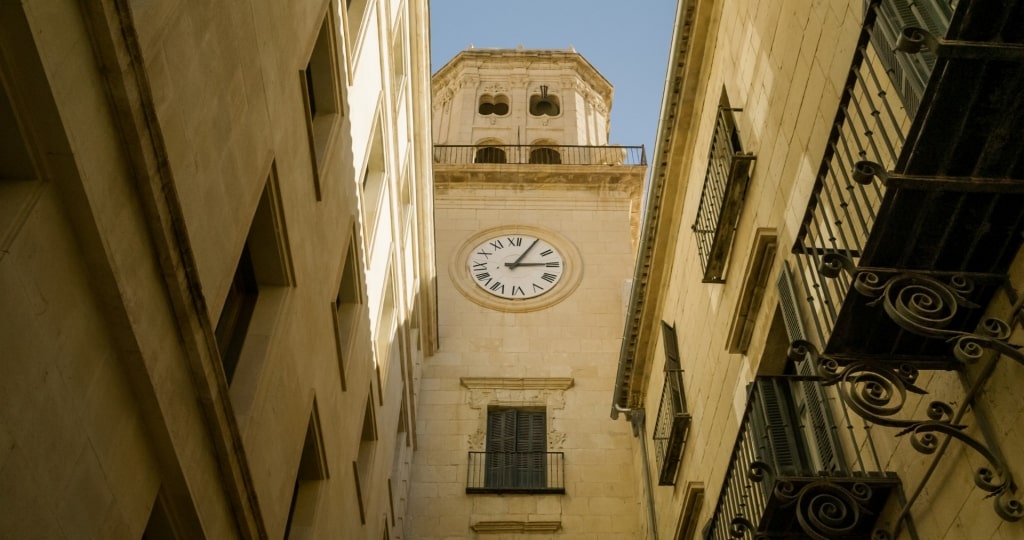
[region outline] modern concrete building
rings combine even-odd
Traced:
[[[1020,484],[1024,468],[1021,388],[1024,383],[1024,254],[1024,142],[1018,134],[1024,120],[1024,37],[1020,23],[1024,2],[975,0],[796,2],[776,0],[680,0],[678,8],[633,291],[612,399],[612,414],[647,415],[646,427],[635,446],[637,472],[648,462],[657,484],[644,498],[659,538],[858,538],[957,539],[1024,538]]]
[[[640,477],[633,471],[630,425],[610,422],[605,415],[608,388],[613,383],[638,222],[645,161],[642,147],[608,146],[612,86],[583,57],[571,50],[469,50],[462,52],[435,73],[432,79],[438,320],[438,350],[423,369],[407,533],[416,539],[511,538],[635,539],[644,537],[638,502]]]
[[[426,0],[147,2],[26,0],[0,3],[0,538],[32,538],[402,538],[411,451],[416,439],[415,383],[424,357],[435,348],[435,320],[427,12]]]

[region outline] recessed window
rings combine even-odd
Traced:
[[[545,147],[535,148],[530,151],[529,160],[530,164],[561,164],[561,156],[559,152],[553,148]]]
[[[346,0],[346,8],[349,31],[350,35],[358,39],[363,27],[363,21],[366,15],[368,5],[370,0]],[[350,43],[351,47],[355,43]]]
[[[313,49],[306,66],[300,73],[305,107],[307,114],[307,126],[315,183],[317,200],[321,200],[322,192],[319,178],[329,152],[330,143],[342,112],[341,104],[339,76],[337,68],[336,33],[331,10],[328,9],[318,32]]]
[[[294,285],[293,271],[289,251],[287,235],[276,172],[273,166],[259,201],[248,235],[242,249],[216,326],[215,333],[222,364],[229,385],[234,382],[239,369],[247,369],[247,384],[255,386],[254,377],[258,377],[260,360],[267,355],[266,344],[270,339],[249,340],[249,336],[257,334],[268,336],[272,334],[280,307],[287,289]],[[250,347],[249,341],[256,343]]]
[[[346,389],[347,358],[351,355],[352,346],[356,342],[359,323],[367,318],[367,308],[364,301],[364,291],[360,266],[358,244],[358,234],[353,229],[350,234],[349,245],[342,264],[342,274],[336,298],[331,305],[334,320],[337,352],[342,390]]]
[[[292,494],[286,526],[285,539],[309,538],[313,535],[321,489],[324,480],[328,479],[327,461],[323,443],[316,401],[314,400],[312,412],[308,424]]]
[[[510,111],[509,100],[507,96],[503,94],[494,95],[484,94],[480,97],[478,110],[479,114],[484,115],[506,116]]]
[[[363,495],[363,487],[368,485],[378,435],[372,397],[373,392],[371,387],[368,397],[364,414],[357,460],[353,464],[357,496],[360,512],[361,523],[366,524],[364,493]]]
[[[505,150],[501,148],[493,146],[486,146],[477,149],[474,159],[474,163],[506,163],[507,159]]]
[[[539,94],[535,94],[530,97],[530,101],[529,110],[531,115],[536,116],[558,116],[560,113],[560,101],[557,96],[545,93]]]

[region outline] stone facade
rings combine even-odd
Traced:
[[[473,152],[492,144],[510,149],[505,163],[474,163],[474,154],[447,154],[435,145],[435,198],[438,274],[438,351],[424,367],[409,515],[413,539],[552,537],[582,539],[632,539],[640,536],[637,477],[632,467],[629,423],[609,421],[606,415],[606,389],[613,379],[628,278],[634,258],[635,220],[645,166],[565,163],[579,145],[606,145],[611,87],[582,57],[572,51],[468,50],[461,53],[433,76],[435,142],[441,145],[471,145]],[[553,289],[532,299],[503,299],[482,291],[468,267],[467,250],[491,235],[531,235],[545,239],[562,252],[565,273]],[[473,453],[490,451],[488,414],[505,407],[544,411],[546,433],[540,442],[553,457],[547,468],[548,481],[532,494],[494,488],[475,472]],[[515,163],[513,148],[518,133],[524,143],[548,145],[560,152],[563,163]],[[527,111],[531,96],[541,95],[540,84],[562,105],[560,114],[539,116]],[[496,114],[482,114],[481,101],[494,98],[510,106]]]
[[[30,1],[0,4],[0,272],[0,536],[7,538],[401,538],[415,423],[418,369],[435,344],[430,141],[417,135],[429,126],[428,18],[425,0],[215,3]]]
[[[863,195],[850,172],[857,160],[879,161],[889,173],[914,159],[909,141],[899,162],[875,157],[928,130],[927,122],[914,118],[913,103],[879,65],[886,61],[870,41],[891,15],[881,9],[911,3],[940,27],[981,21],[986,2],[811,2],[695,0],[679,2],[660,125],[638,268],[650,269],[637,277],[627,332],[613,399],[615,406],[647,410],[648,459],[654,465],[657,428],[651,417],[662,407],[671,339],[677,339],[689,426],[677,471],[652,491],[658,538],[726,538],[731,519],[739,537],[752,538],[759,502],[749,498],[743,507],[725,505],[728,482],[759,484],[758,469],[731,471],[750,417],[751,382],[769,376],[801,373],[805,349],[787,359],[791,340],[802,338],[841,361],[840,372],[866,357],[833,354],[840,347],[900,346],[876,329],[891,324],[879,301],[858,313],[860,323],[830,335],[832,320],[843,321],[839,303],[822,308],[823,289],[831,286],[818,266],[802,263],[843,243],[868,240],[842,236],[854,220],[858,196],[876,205],[884,192],[868,182]],[[824,409],[836,417],[836,429],[856,435],[861,444],[836,446],[879,478],[898,478],[903,493],[871,516],[872,524],[848,537],[959,539],[1023,537],[1018,493],[981,454],[956,439],[934,455],[914,449],[922,433],[956,413],[933,417],[932,400],[949,403],[954,411],[969,401],[970,382],[986,378],[985,362],[999,358],[972,408],[957,418],[965,427],[951,429],[993,450],[1009,474],[1019,474],[1022,406],[1015,390],[1024,380],[1020,355],[1004,349],[1004,355],[990,353],[976,364],[956,364],[964,374],[921,367],[914,382],[926,395],[909,392],[893,418],[918,419],[902,424],[866,423],[835,389],[846,383],[823,387]],[[753,157],[744,189],[722,276],[709,279],[701,241],[700,211],[708,196],[709,156],[724,117],[741,142],[736,155]],[[1008,252],[1017,258],[999,271],[1010,285],[994,293],[979,310],[1009,323],[1008,335],[980,343],[1022,343],[1020,222],[1007,231],[1018,238]],[[849,179],[826,213],[832,236],[818,252],[803,252],[808,227],[817,223],[809,207],[828,190],[829,177]],[[897,364],[919,358],[879,355],[886,379],[864,394],[873,405],[894,405],[900,398]],[[973,474],[980,466],[995,470],[991,500]],[[776,433],[812,433],[816,421],[802,417]],[[919,233],[906,227],[873,232],[870,242]],[[985,327],[968,326],[944,335],[952,343],[957,336],[987,335]],[[842,474],[820,462],[808,477],[836,479]],[[956,107],[929,115],[928,121],[958,120]],[[936,346],[935,358],[953,363],[953,346]],[[832,127],[839,108],[845,110],[848,132]],[[832,150],[845,167],[820,168]],[[940,89],[920,102],[922,110],[941,95],[942,83],[930,82]],[[860,277],[885,276],[882,270],[857,268]],[[800,510],[793,504],[781,512],[795,521]],[[928,263],[915,259],[905,266],[912,273]],[[1011,109],[1020,98],[1002,96],[1000,103]],[[961,127],[964,138],[988,137]],[[944,240],[923,234],[921,246]],[[880,323],[864,317],[876,306]],[[955,222],[957,215],[949,209],[942,220]],[[900,520],[901,508],[909,497],[906,519]],[[1001,182],[1022,180],[1011,171]],[[1019,142],[1005,147],[1005,152],[1019,152]],[[795,294],[785,293],[785,282],[795,284]],[[950,309],[934,303],[921,311]],[[803,451],[814,455],[821,439]],[[928,471],[936,455],[941,456],[933,474]],[[851,64],[859,67],[858,78],[851,77]],[[811,524],[794,534],[810,535]],[[662,321],[675,333],[661,332]],[[891,142],[868,146],[888,136]],[[967,258],[967,243],[957,247]],[[862,293],[851,289],[847,301]],[[883,224],[884,206],[875,222]]]

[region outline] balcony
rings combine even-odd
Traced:
[[[961,36],[998,35],[1002,24],[1013,28],[1014,19],[998,20],[967,9],[972,4],[964,1],[956,18],[947,2],[915,2],[915,10],[896,10],[893,2],[868,2],[866,19],[808,207],[793,250],[800,283],[798,294],[806,302],[812,334],[824,347],[824,352],[838,359],[880,355],[922,367],[951,368],[952,353],[948,345],[892,319],[879,305],[884,295],[926,319],[925,324],[941,324],[944,331],[972,331],[979,323],[983,309],[1004,280],[1010,262],[1020,248],[1024,224],[1024,162],[1018,149],[1006,144],[1010,133],[1024,123],[1024,114],[1016,97],[1022,89],[1019,74],[1024,48],[999,42],[960,42]],[[921,288],[947,291],[926,293],[944,304],[931,314],[904,301]],[[922,40],[931,40],[931,46],[921,47]]]
[[[683,388],[682,370],[678,369],[665,370],[665,380],[653,437],[659,476],[659,485],[674,485],[691,421],[691,415],[687,412],[685,396]]]
[[[1007,297],[1019,320],[1024,310],[1018,283],[1009,284],[1008,269],[1024,243],[1024,158],[1018,133],[1024,119],[1020,96],[1024,94],[1024,42],[1015,1],[998,10],[983,1],[869,1],[854,57],[802,224],[793,247],[794,293],[787,301],[780,285],[780,301],[807,332],[808,343],[801,344],[825,383],[843,389],[839,401],[857,416],[877,426],[893,428],[892,437],[909,437],[913,450],[932,456],[929,468],[917,479],[896,520],[896,530],[910,513],[952,441],[959,441],[985,464],[975,470],[974,482],[993,500],[996,513],[1008,522],[1024,519],[1024,509],[998,433],[985,429],[993,415],[980,395],[1003,399],[989,381],[997,363],[1009,360],[1024,365],[1020,344],[1009,343],[1012,323],[984,315],[997,294]],[[911,395],[928,393],[916,379],[921,369],[962,371],[962,393],[947,385],[918,419]],[[978,435],[967,434],[976,425]]]
[[[630,166],[647,165],[644,146],[581,146],[559,145],[434,145],[433,158],[436,164],[465,165],[469,164],[562,165],[623,165]]]
[[[564,478],[564,452],[469,452],[466,493],[513,493],[536,494],[546,493],[559,494],[565,493]]]
[[[885,509],[900,483],[894,475],[882,472],[881,463],[867,451],[857,455],[852,449],[871,448],[870,431],[846,421],[843,425],[837,424],[819,378],[795,376],[759,377],[751,384],[744,416],[715,510],[706,530],[706,539],[765,538],[869,538],[879,529],[879,518],[886,519]]]

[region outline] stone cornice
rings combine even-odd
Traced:
[[[572,387],[574,383],[574,378],[516,378],[494,377],[464,377],[459,379],[461,385],[471,390],[478,389],[528,390],[566,390]]]
[[[474,532],[481,533],[554,533],[561,530],[561,521],[480,521],[470,526]]]

